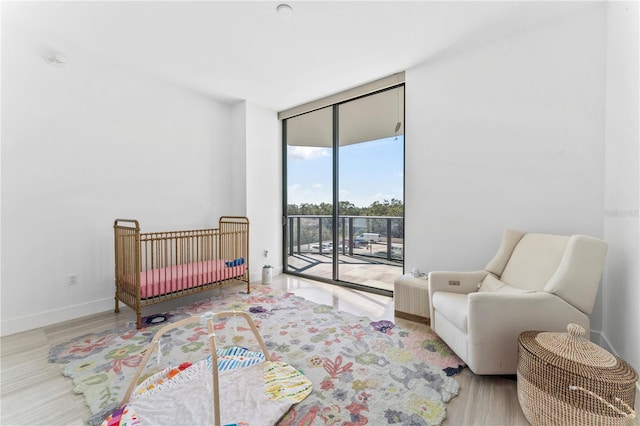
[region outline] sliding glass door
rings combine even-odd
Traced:
[[[404,202],[404,85],[395,87],[289,118],[283,121],[283,136],[286,155],[284,163],[284,220],[285,272],[303,275],[327,281],[383,293],[392,291],[394,279],[403,273]]]
[[[315,111],[286,120],[284,125],[286,141],[286,174],[287,178],[286,197],[287,201],[286,216],[287,235],[285,245],[290,248],[291,255],[285,260],[285,271],[293,271],[333,281],[333,262],[334,160],[333,137],[333,107],[326,107]]]

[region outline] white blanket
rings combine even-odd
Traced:
[[[146,393],[133,397],[129,405],[137,414],[141,424],[159,426],[168,425],[214,425],[213,409],[212,376],[204,361],[189,367],[189,381],[178,381],[159,392]],[[291,400],[269,400],[265,394],[264,364],[260,363],[249,367],[219,372],[221,419],[222,425],[244,422],[251,426],[273,425],[288,411],[292,404]]]

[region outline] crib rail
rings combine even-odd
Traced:
[[[219,220],[219,224],[221,252],[222,257],[228,259],[237,259],[244,257],[246,265],[246,274],[245,278],[248,283],[249,279],[249,221],[247,217],[233,216],[222,216]]]
[[[115,248],[116,312],[119,311],[118,300],[136,310],[139,329],[141,325],[141,307],[149,305],[222,286],[239,280],[247,282],[247,292],[250,292],[249,273],[249,220],[243,217],[223,216],[219,222],[219,228],[175,231],[141,233],[139,221],[131,219],[116,219],[114,223]]]

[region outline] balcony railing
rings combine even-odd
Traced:
[[[404,221],[402,217],[379,216],[350,216],[346,215],[338,217],[338,241],[334,241],[332,216],[326,215],[289,215],[288,220],[288,256],[304,254],[331,254],[336,249],[338,253],[350,256],[361,256],[382,259],[395,263],[402,263],[404,258]]]

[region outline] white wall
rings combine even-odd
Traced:
[[[282,193],[281,125],[276,112],[247,101],[242,101],[232,107],[232,125],[234,129],[234,150],[236,154],[229,184],[235,189],[232,198],[236,214],[246,215],[250,221],[250,269],[251,281],[261,281],[261,268],[268,263],[275,268],[275,273],[282,272],[282,228],[281,223],[282,211],[281,207]],[[242,164],[239,158],[244,158]],[[269,254],[264,255],[265,249]]]
[[[241,101],[232,106],[231,111],[231,122],[230,120],[232,135],[231,139],[232,143],[230,149],[234,159],[228,178],[224,183],[231,189],[229,211],[228,215],[236,215],[247,216],[247,210],[246,189],[247,175],[246,151],[247,149],[247,122],[246,101]]]
[[[471,270],[483,268],[496,251],[503,228],[513,227],[528,231],[587,234],[603,238],[610,244],[603,281],[591,319],[595,334],[601,336],[600,343],[632,364],[637,370],[640,366],[640,293],[638,213],[638,115],[638,3],[616,1],[607,5],[597,4],[581,13],[488,41],[471,49],[454,45],[450,54],[442,51],[434,60],[407,71],[406,142],[406,269],[416,266],[423,270]]]
[[[436,60],[407,71],[406,190],[406,269],[416,266],[423,270],[470,270],[483,268],[495,253],[505,226],[530,231],[570,234],[580,233],[603,237],[604,127],[604,70],[605,8],[597,5],[580,13],[494,39],[472,49],[456,48],[451,55],[442,52]]]
[[[608,5],[607,24],[607,48],[606,147],[605,180],[606,189],[604,227],[604,238],[610,244],[603,286],[603,342],[640,371],[640,297],[639,204],[639,98],[638,70],[639,52],[639,10],[637,2],[613,2]]]
[[[247,101],[247,170],[246,174],[247,214],[251,221],[251,262],[252,280],[261,280],[261,267],[268,264],[275,268],[275,273],[280,273],[282,268],[282,154],[281,125],[276,112],[259,106]],[[264,256],[264,250],[268,250],[268,256]]]
[[[227,214],[231,191],[227,181],[232,163],[230,145],[230,107],[110,65],[80,52],[67,51],[71,66],[65,69],[47,65],[40,54],[45,41],[4,25],[2,53],[2,252],[1,303],[2,335],[113,308],[113,220],[119,217],[138,218],[144,231],[168,229],[190,229],[216,226],[219,215]],[[69,273],[78,274],[78,286],[67,286]]]
[[[495,253],[504,228],[511,227],[527,231],[568,234],[579,233],[603,238],[605,55],[605,6],[594,3],[592,7],[546,24],[485,38],[482,44],[468,37],[473,46],[455,45],[423,65],[406,71],[406,132],[406,270],[417,267],[423,270],[481,270]],[[594,324],[600,323],[597,312]]]

